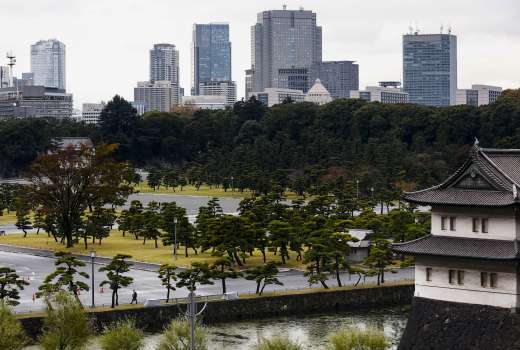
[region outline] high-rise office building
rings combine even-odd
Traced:
[[[221,96],[225,97],[226,105],[233,106],[237,99],[236,83],[233,81],[211,81],[207,82],[201,82],[199,85],[199,95],[212,96]]]
[[[144,82],[138,82],[137,86],[134,90],[134,101],[136,104],[144,106],[144,112],[158,111],[159,112],[170,112],[172,108],[179,104],[179,90],[177,85],[172,83],[169,81],[156,81],[153,83],[146,81]]]
[[[415,33],[403,35],[403,85],[404,91],[408,93],[410,102],[418,104],[439,107],[452,105],[456,104],[457,77],[457,40],[456,36],[449,34],[419,34]]]
[[[345,98],[349,98],[351,90],[359,90],[359,66],[352,61],[324,61],[324,62],[313,64],[310,69],[309,81],[313,82],[317,79],[319,79],[323,85],[329,92],[333,99]]]
[[[500,87],[487,85],[475,84],[469,89],[461,89],[457,90],[457,98],[456,105],[471,105],[476,107],[478,106],[485,105],[496,102],[497,98],[502,94],[502,88]]]
[[[179,85],[179,52],[174,44],[155,44],[153,49],[150,52],[150,82],[153,83],[157,81],[169,81],[173,84]]]
[[[256,23],[251,29],[251,55],[252,91],[260,92],[267,88],[274,87],[279,87],[279,70],[291,68],[308,68],[314,63],[322,62],[322,28],[317,25],[316,13],[304,10],[287,10],[285,6],[283,10],[264,11],[258,14]]]
[[[326,61],[322,62],[314,63],[309,67],[305,68],[298,67],[288,68],[282,68],[278,70],[278,88],[301,90],[306,93],[314,82],[319,79],[323,85],[330,93],[333,99],[344,98],[349,98],[350,91],[359,89],[359,66],[352,61]]]
[[[34,75],[34,85],[65,90],[66,88],[66,76],[65,53],[65,45],[61,42],[55,39],[51,39],[49,40],[41,40],[31,46],[31,71]]]
[[[192,45],[192,94],[197,95],[202,94],[200,91],[200,84],[203,83],[219,81],[232,81],[231,60],[231,44],[229,40],[229,24],[225,23],[212,23],[208,24],[193,24]]]

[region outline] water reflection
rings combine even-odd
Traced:
[[[314,315],[303,318],[299,317],[292,317],[239,322],[216,325],[208,327],[210,338],[210,350],[241,350],[250,349],[260,338],[281,335],[287,335],[293,340],[302,344],[304,349],[324,349],[328,334],[342,327],[355,325],[361,327],[372,326],[382,330],[392,345],[391,349],[396,349],[400,338],[404,330],[408,314],[406,310],[399,308],[389,308],[375,311],[355,312],[348,312],[331,315]],[[147,350],[153,350],[159,336],[149,336]]]
[[[344,326],[352,326],[365,327],[369,325],[384,331],[387,338],[392,345],[390,349],[396,349],[400,338],[404,330],[409,310],[401,308],[385,308],[374,311],[343,312],[331,315],[315,315],[304,317],[291,317],[229,323],[214,325],[208,328],[210,343],[209,350],[243,350],[250,349],[260,338],[281,335],[288,335],[292,340],[297,341],[306,349],[324,349],[328,334],[339,329]],[[145,350],[154,350],[159,340],[160,335],[149,335],[146,340]],[[99,350],[99,346],[94,342],[87,350]],[[39,350],[39,347],[31,347],[26,350]]]

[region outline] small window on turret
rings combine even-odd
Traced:
[[[486,272],[481,272],[481,287],[486,288],[487,288],[489,279],[489,274]]]
[[[457,284],[462,285],[464,284],[464,271],[462,270],[458,270],[457,273]]]
[[[455,282],[455,277],[456,271],[454,270],[449,270],[449,282],[450,284],[454,284]]]
[[[450,217],[450,231],[455,231],[456,229],[456,217]]]
[[[489,225],[489,219],[485,218],[481,219],[481,229],[482,233],[488,233]]]
[[[490,273],[490,287],[493,288],[497,288],[498,280],[498,278],[497,273]]]
[[[441,216],[441,230],[447,230],[447,217],[443,216],[442,218]]]
[[[431,282],[432,280],[432,268],[428,267],[426,269],[426,281],[427,281]]]
[[[472,230],[474,233],[478,233],[480,228],[480,219],[478,218],[473,218],[472,221]]]

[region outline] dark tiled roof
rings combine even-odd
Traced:
[[[482,150],[487,157],[512,180],[518,185],[520,185],[520,150],[515,149],[511,150],[484,149],[483,149]]]
[[[410,242],[402,243],[392,244],[392,248],[395,252],[407,255],[422,255],[433,256],[456,257],[485,259],[498,260],[514,260],[520,258],[517,251],[517,242],[504,240],[479,239],[439,236],[430,235]]]
[[[407,201],[423,205],[442,205],[487,206],[507,206],[520,204],[520,150],[510,150],[486,149],[475,146],[471,151],[470,156],[460,168],[442,184],[420,191],[406,193],[402,196]]]
[[[427,191],[414,192],[405,194],[404,198],[408,201],[420,204],[436,205],[444,204],[455,205],[478,206],[508,206],[516,203],[511,192],[499,191],[469,190],[464,190],[452,188],[448,189],[438,189],[430,189]]]

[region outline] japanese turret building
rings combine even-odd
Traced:
[[[480,148],[477,140],[466,161],[457,171],[441,184],[421,191],[405,193],[403,197],[408,202],[424,206],[431,206],[431,234],[413,241],[393,245],[394,252],[415,257],[415,300],[405,334],[401,342],[400,349],[516,349],[520,347],[510,347],[512,343],[520,344],[520,330],[516,325],[520,319],[515,313],[520,309],[520,149],[494,149]],[[459,336],[462,343],[452,347],[450,338]],[[472,335],[465,341],[462,335],[468,332]],[[488,332],[494,333],[490,341]],[[502,331],[507,337],[500,339]],[[499,344],[508,340],[507,346]],[[418,342],[421,336],[423,343]]]

